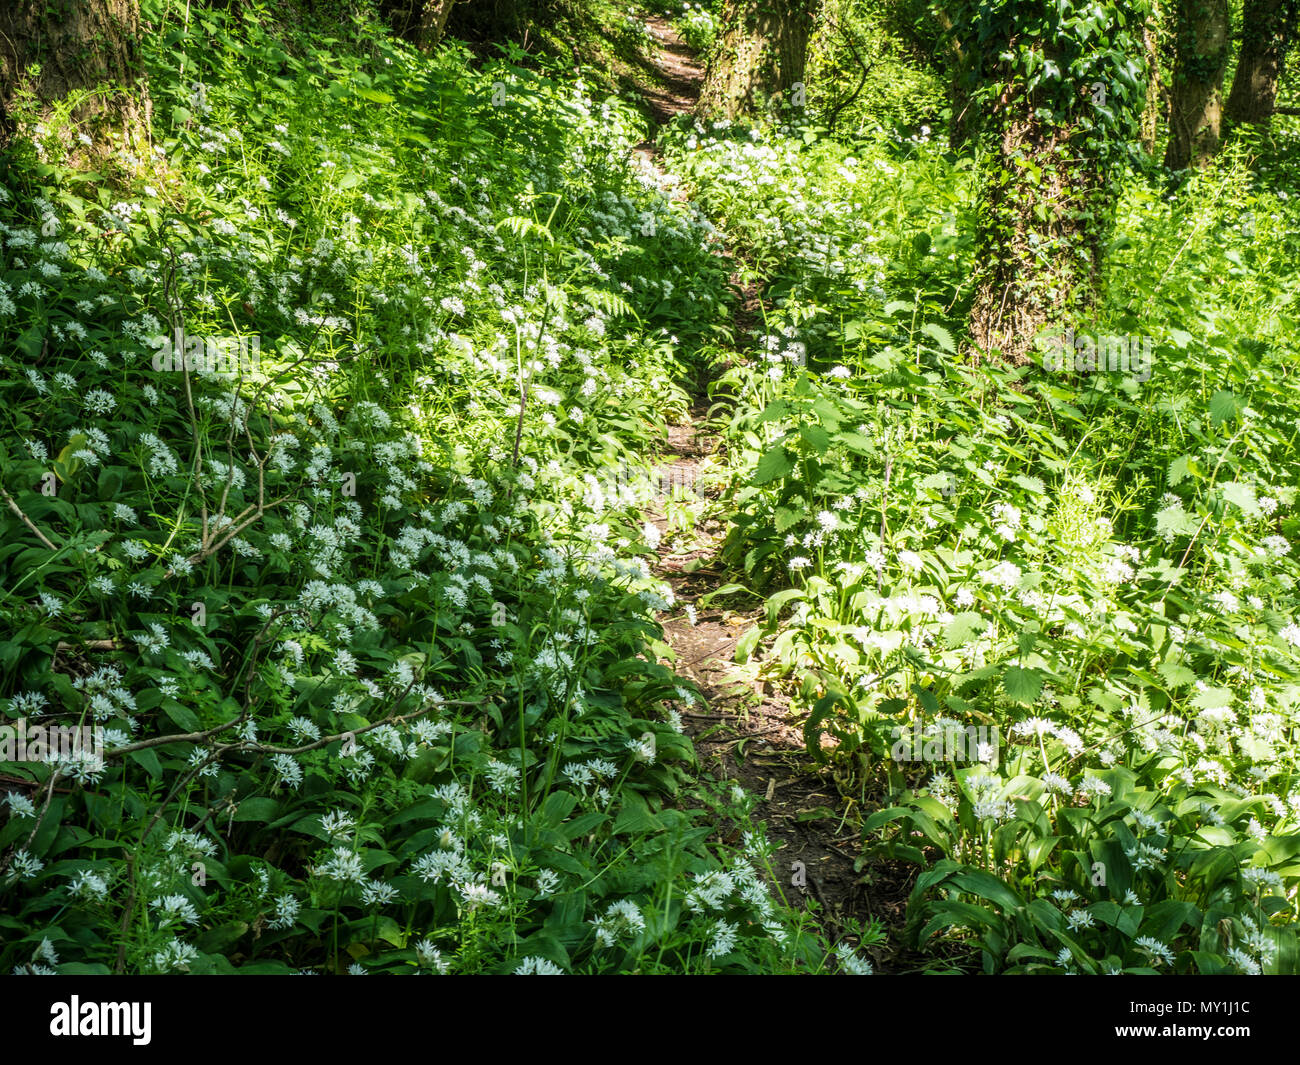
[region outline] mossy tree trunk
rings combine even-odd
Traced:
[[[1146,87],[1141,30],[1150,9],[1148,0],[945,0],[953,38],[960,49],[969,102],[962,135],[981,146],[974,287],[969,319],[971,358],[997,357],[1018,366],[1032,361],[1048,327],[1062,326],[1095,303],[1122,170],[1138,130]]]
[[[1170,99],[1170,134],[1165,156],[1165,166],[1175,170],[1204,166],[1216,153],[1220,145],[1222,113],[1222,84],[1231,46],[1230,6],[1228,0],[1179,0],[1176,16],[1174,73]]]
[[[1153,5],[1153,11],[1144,21],[1142,29],[1142,42],[1147,68],[1146,97],[1141,119],[1140,136],[1143,148],[1150,156],[1156,153],[1161,120],[1165,115],[1167,108],[1167,89],[1161,77],[1159,40],[1163,16],[1161,5]]]
[[[1295,0],[1245,0],[1243,12],[1242,40],[1236,71],[1225,109],[1226,116],[1233,122],[1251,124],[1265,124],[1273,114],[1284,58],[1293,33],[1296,8]]]
[[[418,47],[426,51],[436,47],[444,34],[449,17],[456,0],[424,0],[423,10],[417,32],[416,42]]]
[[[707,69],[697,108],[699,115],[733,118],[759,112],[774,94],[789,95],[804,79],[808,48],[819,0],[727,0],[721,33]]]
[[[148,145],[151,106],[138,45],[140,29],[138,0],[5,0],[0,5],[0,140],[13,136],[26,117],[45,118],[52,105],[86,89],[91,93],[71,110],[79,131],[101,144],[118,135],[139,155]],[[34,105],[29,111],[21,106],[26,98]]]
[[[971,341],[980,352],[998,351],[1002,359],[1017,365],[1031,361],[1036,339],[1045,327],[1070,311],[1080,295],[1091,291],[1100,268],[1104,207],[1095,202],[1104,185],[1101,174],[1076,150],[1074,127],[1043,121],[1032,95],[1017,91],[1006,96],[993,120],[998,136],[997,150],[981,190],[976,260],[980,265],[970,319]]]

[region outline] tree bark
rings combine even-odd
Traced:
[[[436,47],[443,35],[450,15],[456,0],[425,0],[422,14],[417,33],[417,47],[424,51],[428,51]]]
[[[1019,93],[1003,100],[999,116],[994,116],[1000,139],[993,174],[981,189],[976,260],[980,265],[970,317],[971,342],[979,352],[998,351],[1003,360],[1020,366],[1032,360],[1037,335],[1069,310],[1080,292],[1090,292],[1100,266],[1102,228],[1089,204],[1101,185],[1101,175],[1077,161],[1071,143],[1075,130],[1040,119],[1032,98]]]
[[[696,112],[702,116],[722,115],[730,119],[759,112],[774,93],[788,93],[803,81],[809,41],[819,0],[727,0],[719,42],[708,65]]]
[[[1174,170],[1204,166],[1217,151],[1220,143],[1222,111],[1222,84],[1231,46],[1229,0],[1179,0],[1175,38],[1176,49],[1170,112],[1170,137],[1165,156],[1165,165]]]
[[[978,75],[982,65],[976,54],[978,43],[969,41],[964,43],[953,33],[954,25],[953,20],[943,6],[936,4],[932,9],[939,25],[948,42],[950,113],[948,132],[949,149],[955,152],[964,148],[968,141],[977,116],[971,113],[971,83]]]
[[[1161,78],[1159,47],[1159,29],[1163,14],[1158,5],[1153,5],[1153,12],[1143,23],[1142,40],[1147,66],[1147,80],[1145,101],[1140,123],[1140,138],[1143,148],[1148,155],[1155,155],[1161,118],[1167,113],[1167,89]]]
[[[117,133],[137,155],[147,151],[151,105],[139,53],[139,0],[6,0],[0,7],[0,143],[17,133],[27,117],[42,120],[50,115],[53,105],[80,90],[96,90],[72,109],[71,117],[78,129],[67,133],[70,145],[73,132],[83,132],[100,145]],[[30,112],[21,107],[21,100],[30,97],[36,105]]]
[[[1236,71],[1225,110],[1226,115],[1233,123],[1265,124],[1274,112],[1278,85],[1285,55],[1292,34],[1295,11],[1295,0],[1244,0],[1242,40]]]

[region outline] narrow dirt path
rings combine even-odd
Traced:
[[[698,58],[685,43],[670,22],[657,14],[645,18],[646,26],[656,46],[652,59],[657,75],[657,84],[651,85],[645,93],[645,101],[661,126],[677,115],[691,110],[699,96],[704,70]]]
[[[874,918],[890,929],[901,928],[912,872],[901,866],[856,871],[859,837],[831,772],[814,765],[806,753],[798,720],[792,720],[789,697],[764,682],[755,663],[738,666],[734,660],[738,640],[759,618],[763,609],[735,609],[702,602],[731,579],[718,557],[728,518],[726,502],[702,487],[719,464],[721,441],[705,433],[706,401],[699,395],[689,423],[670,427],[665,462],[658,471],[660,484],[676,488],[657,499],[645,515],[661,532],[656,573],[673,587],[676,611],[663,622],[666,641],[677,657],[672,666],[699,686],[707,705],[691,707],[681,715],[707,777],[738,783],[761,799],[754,818],[767,824],[767,835],[776,849],[772,865],[780,882],[774,885],[790,903],[807,906],[828,938],[856,943],[856,930]],[[693,108],[705,73],[702,66],[666,20],[654,16],[645,20],[657,47],[652,61],[660,73],[660,85],[645,96],[660,125]],[[755,319],[756,289],[750,286],[735,305],[733,326],[737,345],[745,344]],[[638,161],[667,193],[681,197],[676,180],[659,168],[653,141],[637,146]],[[880,972],[908,967],[893,941],[868,950]]]

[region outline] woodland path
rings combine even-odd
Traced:
[[[830,769],[817,766],[805,751],[800,721],[792,716],[789,695],[766,683],[754,662],[739,667],[733,660],[738,639],[759,619],[763,609],[732,609],[700,602],[734,578],[718,558],[728,519],[728,501],[714,490],[701,489],[720,452],[721,441],[707,431],[709,412],[706,396],[697,394],[689,423],[669,427],[667,451],[658,472],[660,484],[685,486],[693,521],[681,522],[682,506],[658,497],[645,514],[661,533],[656,575],[670,584],[677,599],[672,614],[662,619],[666,640],[677,658],[667,664],[697,684],[708,705],[688,707],[681,716],[706,778],[738,783],[761,799],[752,819],[766,823],[778,891],[793,905],[807,907],[831,942],[845,938],[856,946],[855,928],[875,918],[893,934],[878,946],[861,951],[872,958],[877,972],[907,971],[922,966],[917,956],[900,954],[899,937],[916,869],[900,864],[870,865],[857,872],[858,831],[845,815],[859,812],[842,796]],[[659,85],[644,94],[646,103],[660,125],[694,108],[705,70],[667,20],[653,16],[645,19],[656,49],[650,59],[661,74]],[[758,291],[742,292],[734,305],[733,333],[738,352],[749,342]],[[652,140],[637,147],[638,164],[651,173],[663,189],[680,196],[675,178],[661,170]],[[694,624],[684,608],[695,607]]]

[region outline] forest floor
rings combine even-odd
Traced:
[[[874,947],[862,945],[880,973],[906,971],[925,965],[920,956],[903,951],[899,938],[916,869],[900,863],[873,863],[858,871],[860,812],[842,795],[830,767],[817,765],[806,753],[801,726],[788,694],[764,681],[755,662],[740,666],[734,662],[737,641],[761,616],[762,606],[747,612],[699,603],[733,578],[717,556],[728,525],[725,500],[707,496],[699,487],[722,442],[707,432],[708,404],[705,394],[697,394],[689,423],[669,427],[668,449],[658,473],[660,485],[682,486],[673,497],[658,499],[646,516],[662,533],[656,575],[670,583],[676,598],[676,611],[663,622],[665,639],[677,658],[668,665],[696,683],[708,702],[681,715],[706,777],[737,783],[760,799],[754,818],[765,823],[774,850],[773,869],[783,882],[773,885],[793,904],[806,906],[832,943],[876,920],[894,935]],[[652,60],[661,73],[658,87],[645,93],[646,103],[660,124],[694,107],[705,72],[667,20],[652,16],[645,21],[656,45]],[[733,278],[739,296],[733,310],[736,345],[745,345],[761,295],[755,285],[744,288]],[[659,168],[653,141],[637,147],[640,163],[667,189],[676,189],[676,181]],[[696,518],[682,528],[682,501]],[[686,606],[696,608],[693,624]]]

